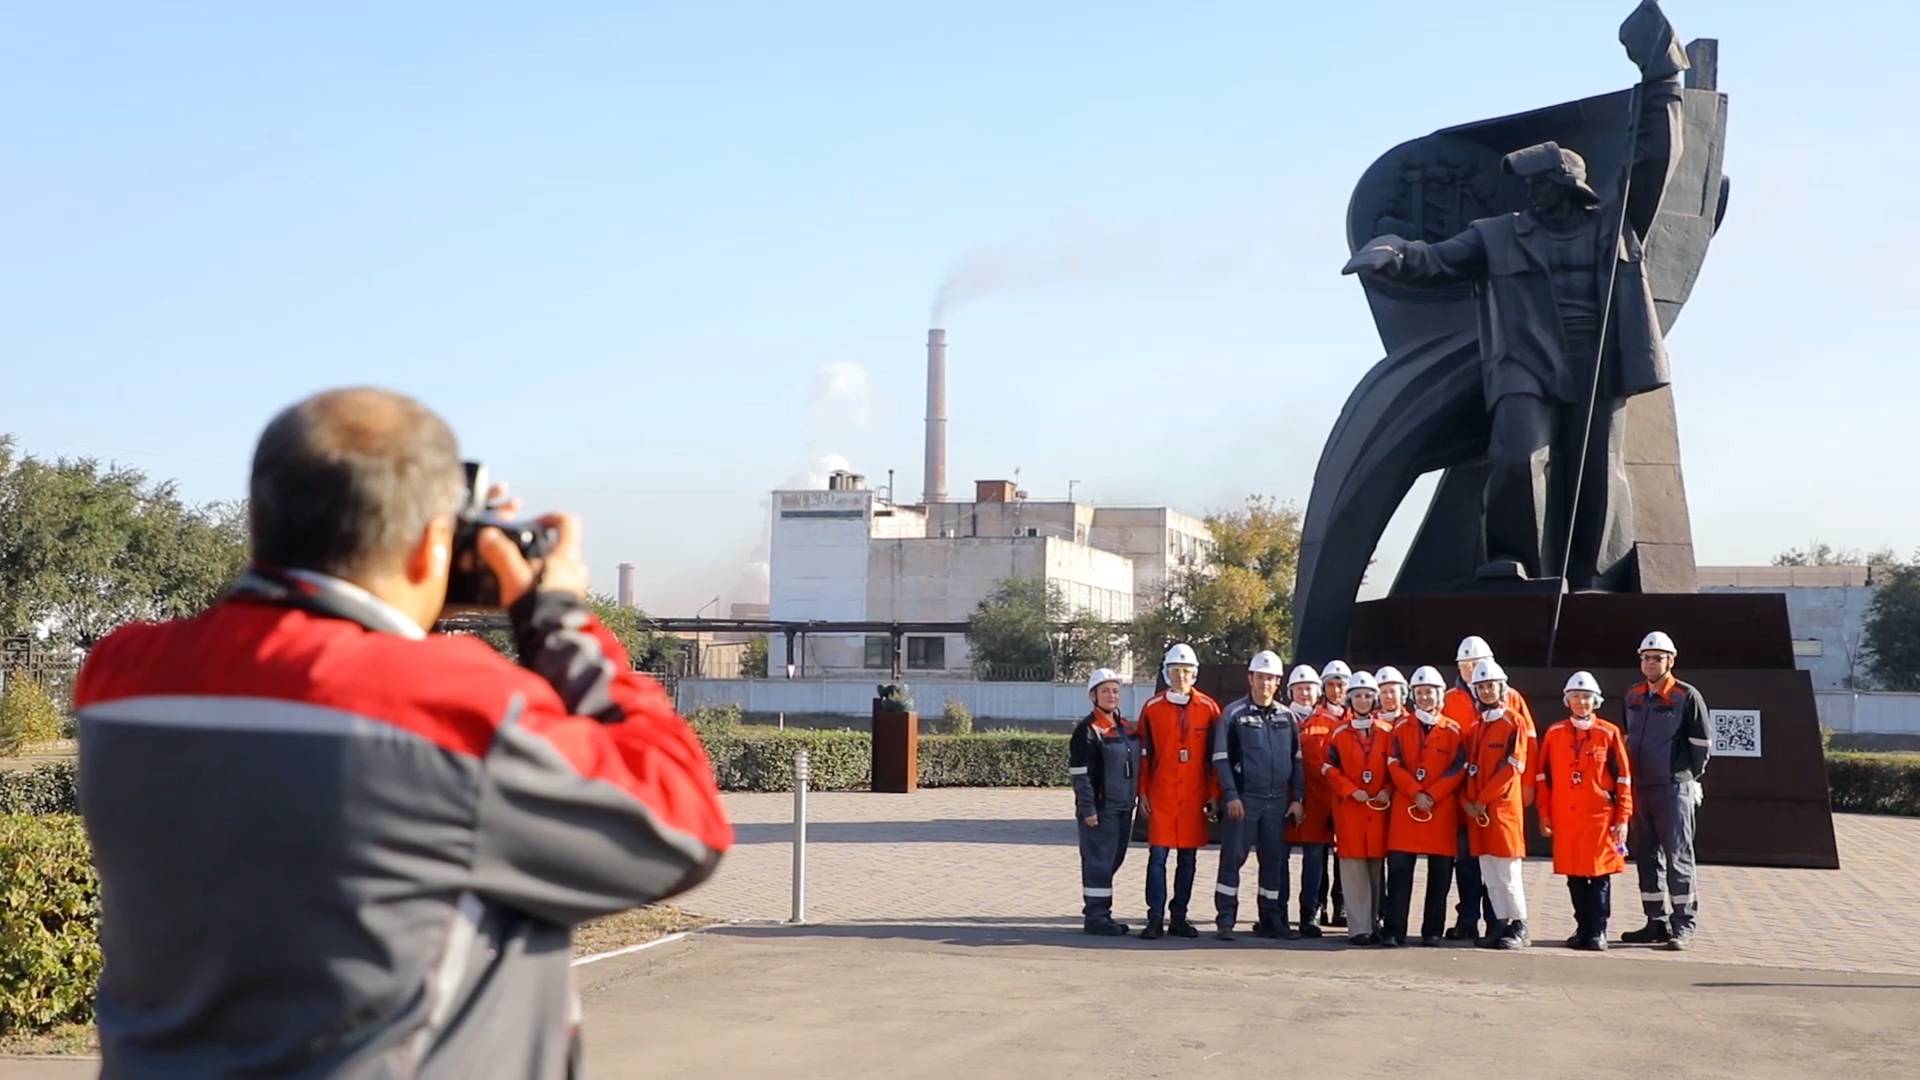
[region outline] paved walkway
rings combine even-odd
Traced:
[[[928,789],[914,794],[820,793],[809,795],[808,920],[814,922],[934,927],[985,927],[1078,936],[1079,887],[1070,793],[1059,789]],[[1694,949],[1685,955],[1628,946],[1585,959],[1601,962],[1722,963],[1825,970],[1920,975],[1920,819],[1839,815],[1835,825],[1844,869],[1836,871],[1703,867],[1700,874],[1701,930]],[[689,910],[733,921],[784,921],[790,910],[791,794],[736,794],[726,797],[740,840],[713,879],[678,902]],[[1535,941],[1560,942],[1574,930],[1564,879],[1552,876],[1547,861],[1531,860],[1524,870]],[[1118,918],[1139,924],[1146,849],[1135,844],[1116,884]],[[1615,879],[1614,934],[1642,923],[1632,872]],[[1210,922],[1217,849],[1202,851],[1193,915]],[[1283,948],[1331,948],[1330,944],[1301,942]],[[1233,947],[1270,947],[1244,938]],[[1242,903],[1242,921],[1252,919],[1251,905]]]

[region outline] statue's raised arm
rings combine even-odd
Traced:
[[[1682,154],[1681,122],[1682,74],[1690,65],[1683,45],[1656,0],[1643,0],[1621,25],[1618,37],[1630,60],[1640,69],[1641,81],[1637,95],[1638,113],[1634,120],[1635,140],[1624,222],[1637,238],[1644,240],[1658,210],[1660,198]]]

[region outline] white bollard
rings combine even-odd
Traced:
[[[800,924],[805,922],[805,856],[806,834],[806,800],[810,771],[809,753],[804,749],[798,749],[794,759],[794,791],[791,923]]]

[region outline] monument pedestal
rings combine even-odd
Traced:
[[[1406,672],[1426,662],[1448,673],[1460,638],[1475,633],[1491,643],[1513,686],[1525,696],[1541,730],[1565,717],[1561,690],[1573,670],[1591,670],[1606,694],[1602,716],[1620,725],[1625,692],[1639,679],[1636,646],[1649,630],[1669,632],[1681,650],[1676,675],[1698,687],[1714,715],[1710,728],[1715,744],[1697,824],[1696,852],[1701,863],[1784,867],[1839,868],[1818,720],[1809,676],[1794,667],[1785,601],[1781,594],[1580,594],[1565,596],[1552,669],[1544,666],[1554,597],[1518,594],[1397,596],[1354,605],[1346,660],[1357,670],[1391,664]],[[1539,855],[1550,850],[1528,821],[1529,848]]]
[[[873,703],[872,720],[870,791],[882,793],[914,793],[917,789],[917,757],[918,717],[917,712],[894,709],[876,698]]]

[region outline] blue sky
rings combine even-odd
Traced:
[[[0,176],[0,426],[40,455],[97,454],[176,479],[195,500],[239,496],[256,431],[280,405],[328,384],[376,382],[419,394],[532,503],[584,513],[598,582],[610,590],[615,561],[637,561],[645,606],[685,614],[713,595],[748,599],[769,490],[840,456],[878,482],[894,467],[902,496],[919,491],[924,330],[938,283],[982,252],[1021,272],[950,313],[951,487],[1014,471],[1035,495],[1174,505],[1200,512],[1260,491],[1302,503],[1332,415],[1380,350],[1357,284],[1338,275],[1351,184],[1381,151],[1435,128],[1620,88],[1634,76],[1613,38],[1625,1],[1464,0],[1443,5],[1355,0],[1339,5],[968,4],[964,5],[335,4],[45,5],[14,13],[0,42],[0,117],[10,145]],[[1704,563],[1752,562],[1816,536],[1838,544],[1920,546],[1911,416],[1920,386],[1911,337],[1920,221],[1910,210],[1920,157],[1909,52],[1920,22],[1911,4],[1849,7],[1844,19],[1802,4],[1674,0],[1666,9],[1684,38],[1718,36],[1730,113],[1731,212],[1671,343],[1696,541]]]

